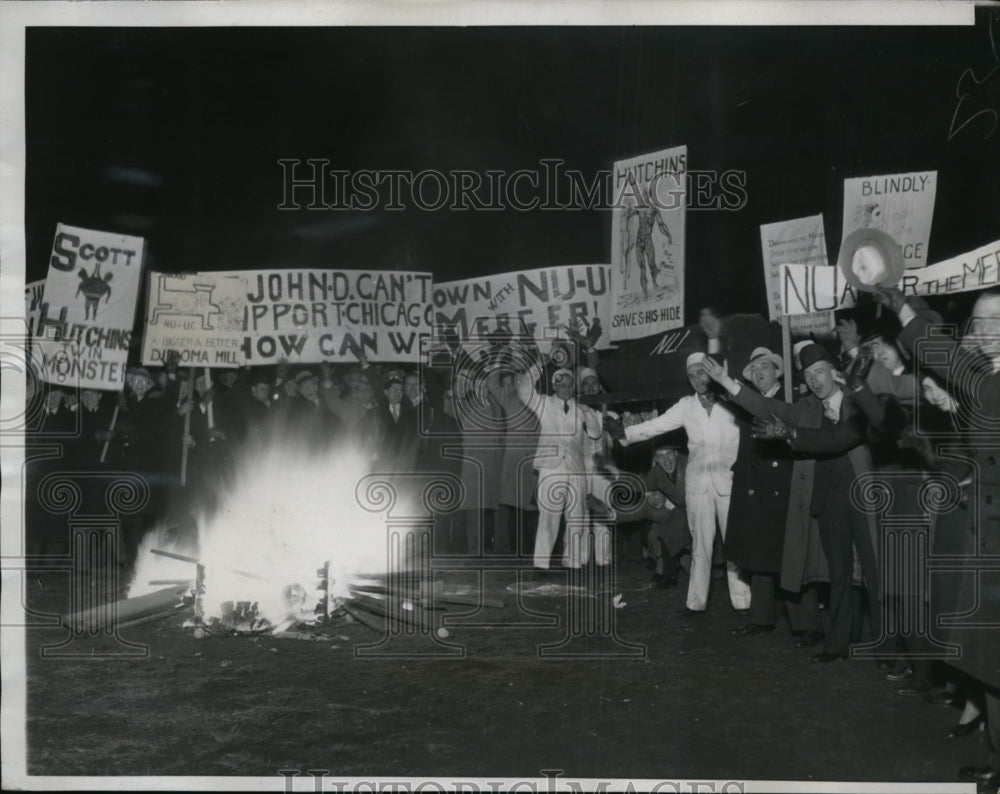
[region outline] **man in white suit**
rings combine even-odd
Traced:
[[[706,609],[710,583],[713,546],[717,525],[725,539],[733,475],[732,468],[738,454],[740,430],[730,407],[719,399],[702,364],[706,354],[694,353],[687,357],[686,365],[688,381],[695,393],[682,398],[659,417],[625,428],[617,418],[605,421],[609,434],[624,445],[648,439],[683,427],[687,433],[689,454],[685,486],[689,528],[692,536],[692,559],[686,607],[683,614],[687,616],[703,613]],[[732,607],[741,612],[750,609],[750,586],[740,578],[738,568],[727,561],[727,576]]]
[[[585,438],[599,439],[603,431],[599,414],[578,404],[575,398],[575,377],[569,369],[559,369],[552,376],[553,395],[540,395],[533,387],[541,372],[537,366],[518,376],[517,382],[518,396],[539,418],[540,434],[533,467],[539,470],[538,500],[539,520],[534,551],[534,568],[548,570],[553,549],[558,535],[560,517],[565,514],[567,522],[562,561],[565,567],[580,568],[586,526],[584,520],[586,504],[587,476]]]

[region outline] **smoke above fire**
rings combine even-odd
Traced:
[[[130,598],[163,588],[167,580],[195,579],[195,564],[154,554],[154,549],[196,558],[204,568],[204,588],[201,598],[203,619],[223,618],[226,611],[241,603],[255,605],[255,616],[276,625],[294,619],[308,621],[324,594],[321,590],[323,568],[329,563],[329,589],[332,597],[347,597],[351,580],[367,575],[385,575],[388,565],[385,513],[369,512],[358,502],[358,484],[370,471],[369,463],[358,449],[344,445],[317,451],[293,438],[276,435],[267,442],[248,448],[236,465],[234,476],[222,489],[214,513],[196,517],[197,537],[181,538],[165,526],[148,534],[141,544],[129,593]]]

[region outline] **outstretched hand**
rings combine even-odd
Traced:
[[[867,346],[862,347],[860,353],[851,363],[845,373],[845,377],[848,387],[854,391],[859,391],[866,383],[867,376],[874,360],[874,352],[871,347]]]
[[[702,330],[710,340],[720,338],[722,322],[712,309],[705,308],[701,310],[699,318],[699,324]]]
[[[710,356],[705,356],[701,363],[701,365],[712,380],[721,384],[729,377],[725,366],[719,363]]]
[[[603,429],[612,439],[619,440],[625,437],[625,426],[621,419],[607,415],[606,414],[603,418]]]
[[[783,440],[790,441],[793,437],[793,428],[772,412],[769,419],[756,418],[753,423],[753,427],[752,436],[757,439],[768,440]]]
[[[845,318],[837,321],[835,331],[840,341],[842,347],[846,352],[858,346],[860,338],[856,321]]]
[[[906,300],[901,291],[896,287],[892,286],[888,287],[882,286],[875,287],[875,297],[879,302],[898,314],[901,309],[906,302]]]

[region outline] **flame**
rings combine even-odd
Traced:
[[[196,557],[204,568],[203,619],[224,618],[224,602],[256,602],[256,616],[276,626],[292,620],[315,620],[314,608],[323,596],[319,572],[329,561],[330,597],[348,597],[351,579],[387,571],[387,532],[384,514],[369,512],[357,503],[356,488],[371,467],[363,453],[347,445],[315,451],[292,437],[275,433],[269,441],[248,449],[237,462],[234,476],[224,488],[214,515],[197,518],[197,543],[180,543],[159,532],[150,533],[140,548],[130,598],[159,588],[147,584],[150,579],[195,578],[195,565],[152,554],[150,549],[157,548]]]

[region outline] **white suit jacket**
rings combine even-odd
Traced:
[[[623,444],[644,440],[683,427],[687,433],[689,457],[686,473],[685,488],[686,495],[697,495],[707,492],[711,483],[722,496],[731,492],[733,474],[732,467],[736,460],[739,446],[740,430],[730,407],[723,401],[716,401],[710,416],[696,395],[689,395],[682,398],[658,417],[626,428]]]
[[[570,471],[583,472],[587,471],[586,458],[589,448],[587,439],[599,439],[603,431],[600,415],[588,407],[579,405],[574,398],[570,398],[568,413],[563,401],[554,395],[541,395],[536,392],[532,381],[525,378],[518,382],[518,397],[539,417],[540,431],[538,446],[533,464],[536,469],[553,469],[564,463]]]

